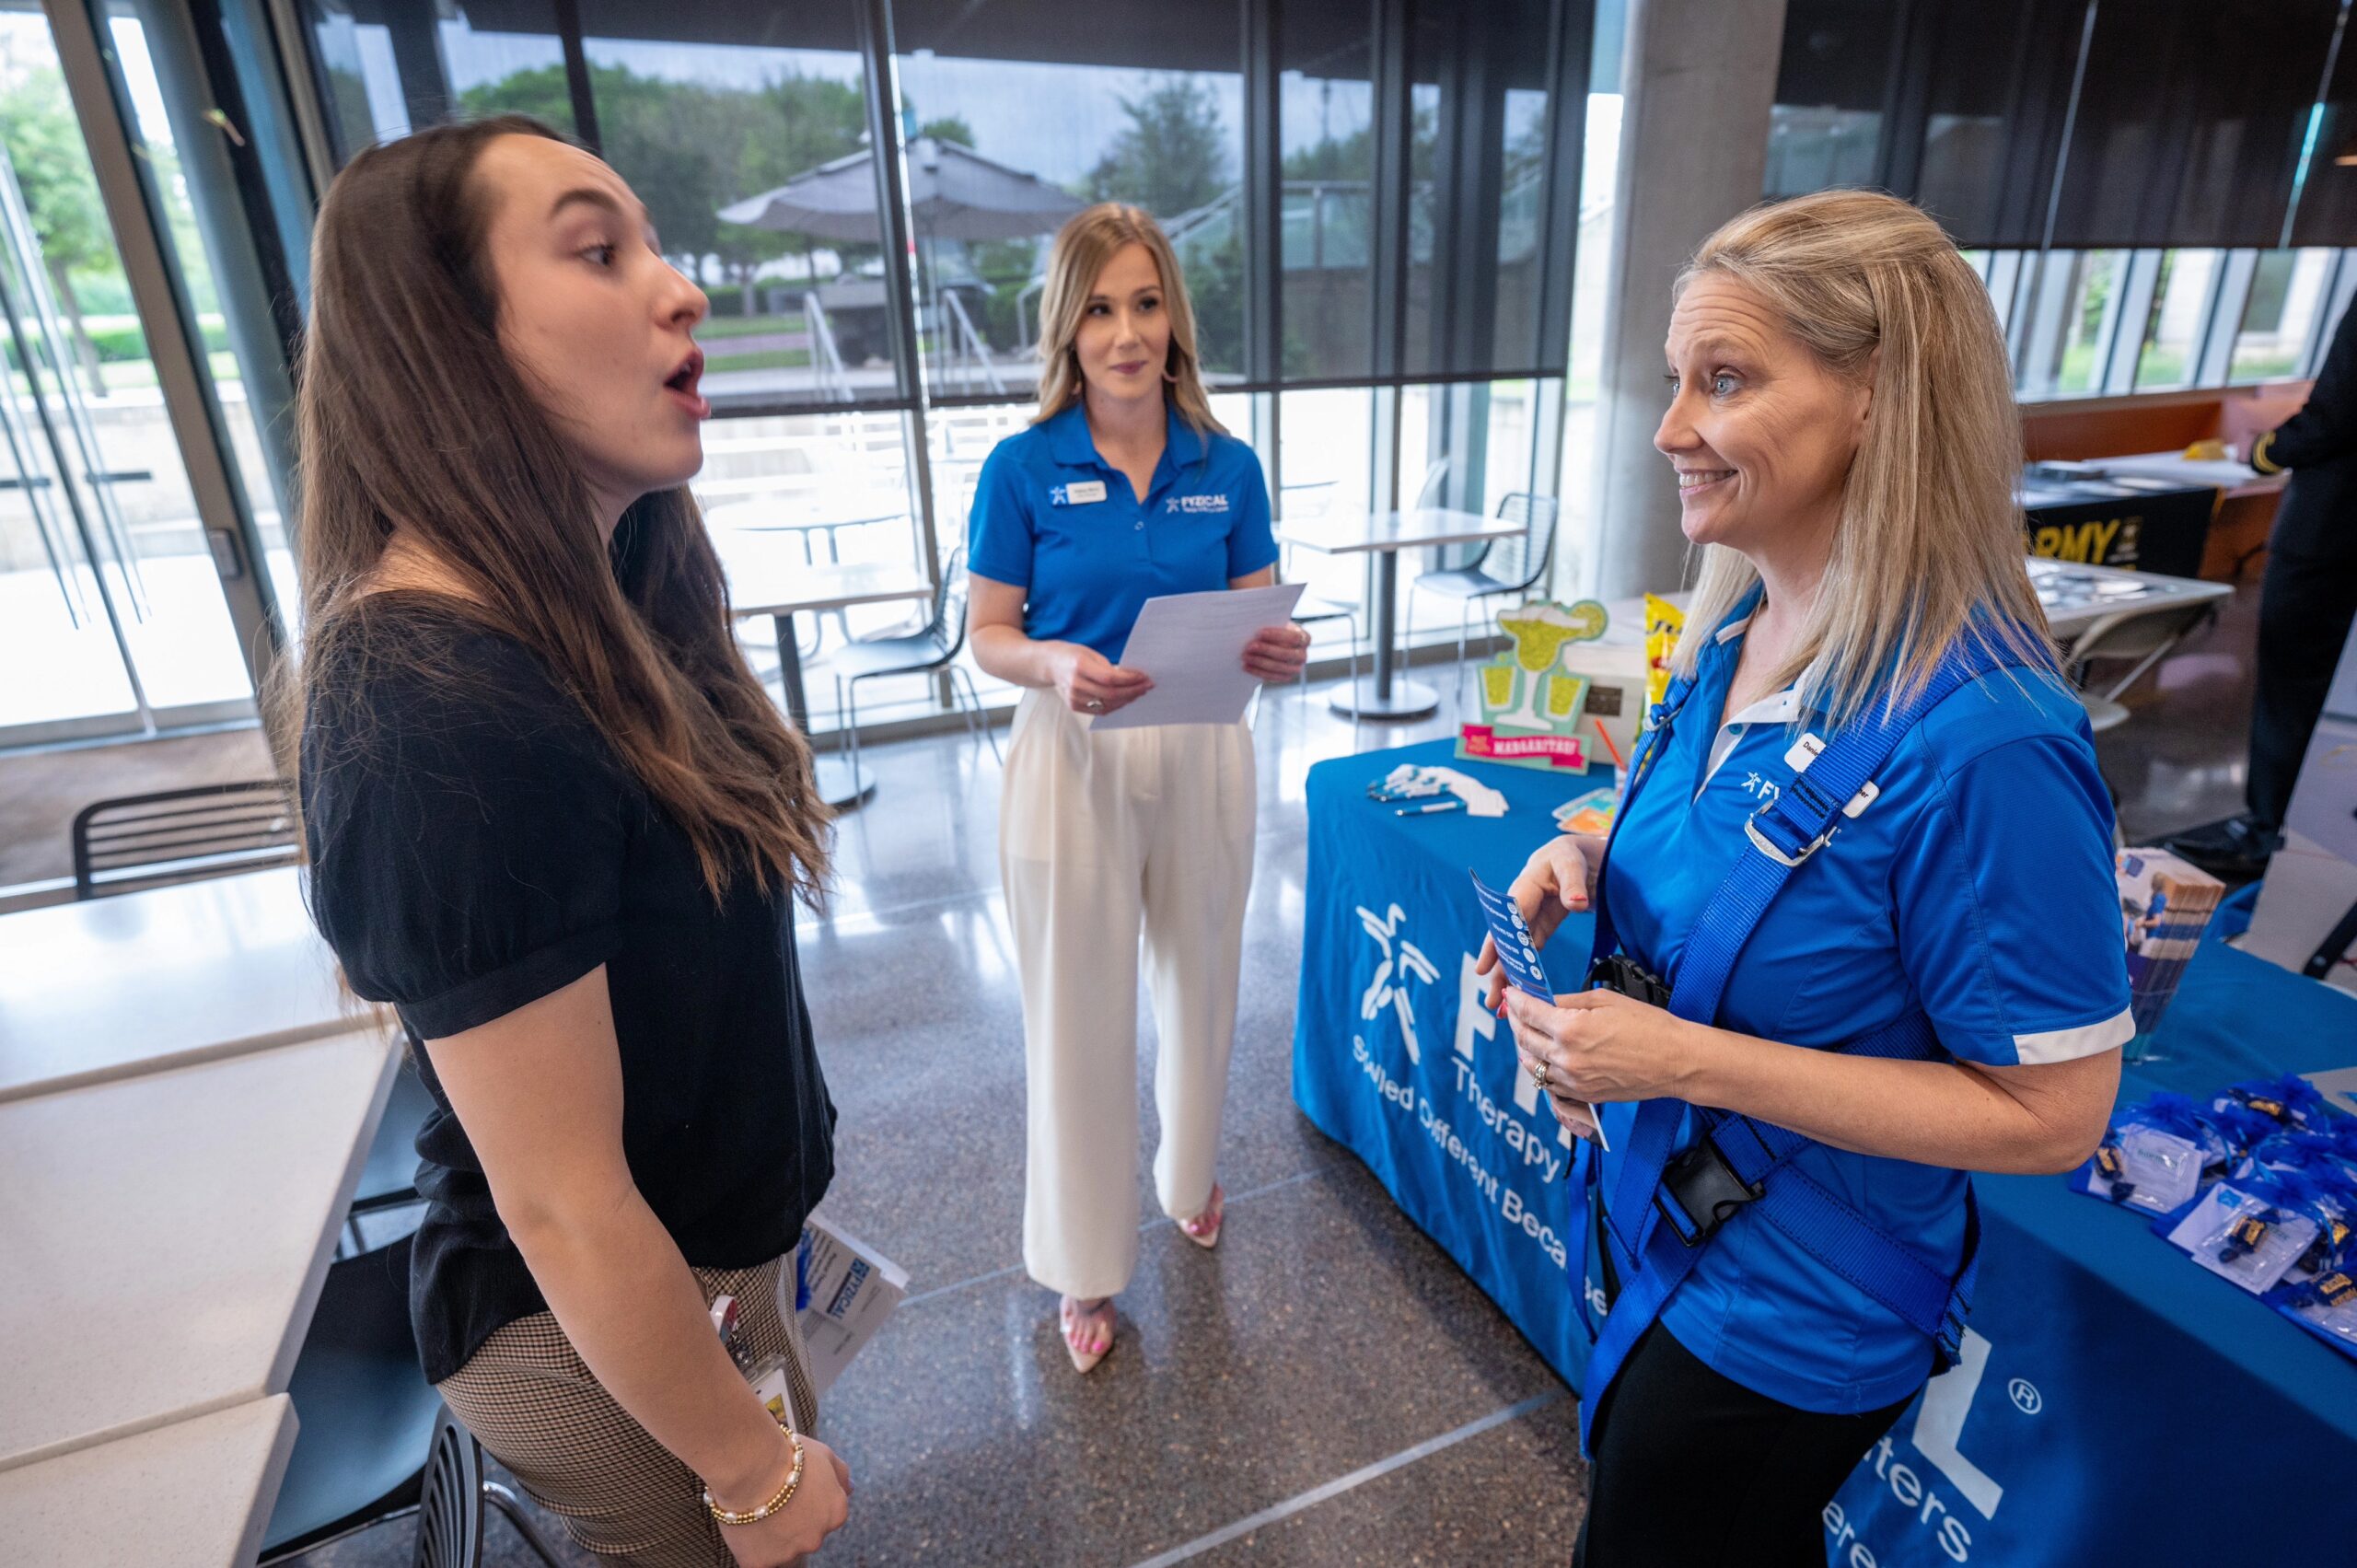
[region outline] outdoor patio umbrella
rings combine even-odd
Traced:
[[[1086,203],[1032,175],[987,160],[960,144],[923,136],[910,145],[908,158],[909,196],[918,237],[927,240],[998,240],[1028,238],[1052,232]],[[876,243],[881,239],[872,149],[864,149],[811,168],[775,189],[721,208],[717,215],[729,222],[836,241]]]

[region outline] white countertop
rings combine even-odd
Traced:
[[[399,1057],[388,1032],[370,1029],[0,1103],[0,1470],[284,1391]]]
[[[295,1440],[297,1422],[288,1396],[280,1394],[0,1473],[0,1562],[52,1568],[242,1568],[256,1558]]]
[[[1288,542],[1328,554],[1369,553],[1509,538],[1526,533],[1526,524],[1474,513],[1434,508],[1372,514],[1331,514],[1282,523],[1277,537]]]
[[[0,915],[0,1101],[355,1028],[373,1020],[374,1009],[340,990],[332,955],[314,928],[303,903],[299,868],[286,867]]]

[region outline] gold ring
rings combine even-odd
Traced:
[[[1543,1061],[1531,1069],[1530,1075],[1535,1085],[1543,1092],[1550,1088],[1547,1065]]]

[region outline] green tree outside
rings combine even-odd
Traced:
[[[23,72],[0,93],[0,134],[25,200],[46,269],[66,315],[74,351],[92,397],[106,397],[99,354],[87,328],[74,280],[75,273],[121,273],[103,205],[61,75],[54,68],[36,67]]]
[[[857,85],[791,74],[753,89],[712,87],[637,74],[626,66],[592,64],[590,73],[602,154],[644,200],[667,254],[689,261],[691,272],[708,256],[738,288],[742,314],[755,314],[754,275],[761,264],[795,252],[807,257],[814,244],[806,238],[721,221],[718,210],[857,149],[865,125],[864,96]],[[459,110],[470,116],[514,110],[560,124],[570,120],[570,92],[562,65],[517,72],[461,94]]]
[[[1143,207],[1166,225],[1231,198],[1236,192],[1217,98],[1208,84],[1187,76],[1161,83],[1120,103],[1129,123],[1117,134],[1106,156],[1092,168],[1081,193],[1095,201],[1114,201]],[[1206,219],[1196,233],[1181,233],[1176,241],[1196,317],[1199,354],[1206,369],[1241,370],[1245,302],[1244,257],[1237,215],[1232,207],[1225,216]]]
[[[1119,201],[1144,207],[1166,222],[1215,201],[1231,191],[1225,136],[1215,97],[1208,86],[1188,76],[1157,85],[1136,98],[1120,100],[1130,123],[1115,135],[1109,150],[1089,173],[1086,193],[1095,201]]]

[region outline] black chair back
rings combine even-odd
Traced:
[[[331,1264],[288,1386],[299,1423],[296,1441],[265,1536],[265,1560],[292,1554],[415,1505],[420,1497],[425,1460],[443,1406],[422,1372],[408,1311],[410,1236],[383,1247]]]
[[[205,785],[99,801],[75,815],[71,830],[76,899],[86,900],[176,882],[297,863],[301,847],[291,783],[271,779]]]
[[[424,1478],[414,1568],[477,1568],[483,1556],[483,1467],[480,1448],[465,1427],[446,1411],[441,1414]]]
[[[1504,497],[1498,511],[1499,519],[1522,522],[1524,533],[1495,541],[1480,563],[1485,573],[1519,592],[1527,592],[1538,584],[1549,567],[1560,504],[1556,498],[1515,492]]]
[[[415,1178],[420,1165],[414,1140],[436,1107],[412,1060],[404,1060],[399,1070],[384,1112],[379,1121],[351,1206],[354,1214],[364,1214],[416,1202]]]

